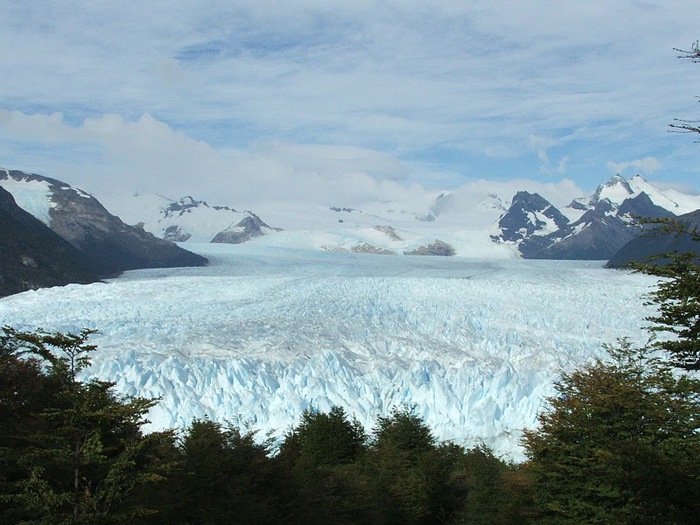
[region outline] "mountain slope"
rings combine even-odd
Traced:
[[[174,242],[206,243],[210,242],[235,244],[282,230],[271,227],[250,211],[239,211],[229,206],[211,205],[205,201],[196,199],[191,196],[185,196],[176,201],[159,195],[146,194],[133,196],[125,215],[133,223],[137,223],[157,237]]]
[[[108,276],[127,270],[141,268],[199,266],[206,264],[206,259],[156,237],[140,228],[126,225],[117,217],[111,214],[92,196],[59,180],[19,171],[0,170],[0,185],[13,194],[18,205],[46,224],[56,233],[82,252],[86,268],[101,276]]]
[[[0,269],[0,297],[22,292],[28,290],[54,286],[63,286],[70,283],[86,284],[97,280],[97,276],[85,269],[80,252],[32,215],[17,206],[11,194],[0,187]]]
[[[607,266],[613,268],[619,268],[633,262],[646,262],[652,257],[664,254],[694,252],[700,256],[700,243],[693,240],[691,236],[687,234],[665,233],[651,230],[631,240],[620,248],[608,261]],[[676,220],[697,232],[700,228],[700,209],[696,211],[678,216]]]
[[[604,184],[600,185],[590,197],[576,199],[561,212],[539,195],[520,192],[515,196],[509,210],[502,215],[498,223],[500,234],[492,237],[495,241],[515,244],[524,258],[551,259],[606,260],[611,258],[618,250],[643,230],[638,224],[638,218],[650,218],[657,219],[674,217],[676,211],[681,210],[692,202],[692,198],[685,198],[682,205],[637,175],[630,181],[618,174]],[[574,220],[569,221],[567,214]]]

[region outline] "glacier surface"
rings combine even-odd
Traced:
[[[533,428],[546,396],[554,394],[553,383],[563,371],[603,354],[601,345],[623,337],[644,342],[644,317],[651,313],[641,299],[655,281],[647,276],[603,269],[601,262],[390,256],[324,252],[251,243],[243,245],[187,244],[211,260],[207,268],[134,270],[107,282],[30,291],[0,300],[0,324],[25,329],[76,331],[86,327],[100,330],[91,340],[99,346],[89,375],[114,382],[120,394],[163,398],[150,414],[151,429],[186,426],[195,417],[229,421],[281,436],[308,406],[327,411],[333,405],[343,406],[369,429],[394,406],[412,404],[439,437],[468,445],[482,441],[513,460],[523,458],[519,442],[523,428]]]

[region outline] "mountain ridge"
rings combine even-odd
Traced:
[[[618,174],[597,187],[590,195],[567,200],[546,198],[535,191],[500,185],[514,193],[493,192],[496,183],[484,182],[476,193],[457,190],[434,192],[421,201],[401,202],[368,201],[363,204],[343,205],[339,202],[324,206],[307,202],[265,203],[263,194],[255,212],[230,203],[216,204],[188,195],[175,199],[156,194],[137,194],[121,202],[116,213],[134,226],[128,228],[185,246],[189,243],[232,243],[253,242],[282,247],[304,247],[330,251],[409,254],[452,255],[475,258],[532,258],[608,260],[624,245],[643,230],[636,222],[638,217],[665,218],[700,207],[700,197],[681,193],[675,190],[661,190],[637,174],[629,180]],[[34,215],[52,224],[54,229],[78,246],[90,235],[85,232],[103,229],[104,218],[94,217],[92,226],[72,224],[71,215],[85,216],[90,195],[59,181],[36,175],[25,174],[24,184],[46,184],[60,189],[44,196],[44,204],[37,198],[25,205]],[[69,202],[82,204],[80,213],[68,213],[69,206],[56,204],[69,193]],[[450,246],[450,250],[427,250],[436,239]],[[391,236],[380,233],[390,228],[396,234]]]
[[[15,170],[0,169],[0,186],[11,195],[14,203],[21,209],[69,244],[77,251],[72,254],[78,259],[78,265],[91,274],[101,278],[113,276],[127,270],[146,268],[203,265],[207,263],[205,258],[156,237],[140,228],[128,225],[107,211],[97,199],[85,192],[56,179]],[[12,226],[13,234],[17,234],[19,224]]]

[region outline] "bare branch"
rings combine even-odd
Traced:
[[[691,45],[691,50],[685,50],[674,48],[674,50],[682,54],[677,57],[683,59],[689,59],[693,62],[700,62],[700,41],[697,41]]]

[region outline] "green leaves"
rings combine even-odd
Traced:
[[[700,511],[698,475],[700,469],[700,384],[692,378],[678,375],[649,348],[636,349],[623,339],[617,347],[609,348],[610,360],[596,361],[562,377],[556,385],[558,395],[548,399],[548,409],[539,416],[539,429],[525,432],[524,444],[531,463],[539,505],[544,510],[541,523],[692,523],[695,515]],[[691,498],[684,498],[679,494],[696,494]]]
[[[669,352],[674,362],[678,367],[688,370],[700,370],[700,269],[693,254],[676,255],[671,263],[662,267],[650,267],[643,271],[663,278],[657,285],[657,289],[650,293],[650,304],[657,306],[660,314],[648,318],[653,324],[650,328],[651,332],[661,333],[665,332],[673,334],[674,337],[655,342],[655,345]]]
[[[5,327],[0,338],[0,373],[9,372],[9,382],[0,384],[0,408],[23,407],[4,422],[0,436],[0,461],[7,475],[1,487],[6,504],[0,507],[0,521],[31,523],[124,523],[132,516],[141,515],[146,511],[140,504],[127,502],[130,495],[145,484],[157,481],[163,466],[152,444],[168,447],[167,440],[143,436],[140,429],[146,414],[156,401],[138,398],[122,401],[112,391],[112,383],[94,380],[83,382],[78,376],[90,363],[90,355],[96,348],[86,342],[93,332],[87,329],[76,335],[44,332],[21,332]]]
[[[687,370],[700,370],[700,267],[697,253],[679,253],[662,254],[649,263],[634,265],[637,271],[660,277],[655,289],[650,294],[647,304],[658,308],[658,314],[647,318],[652,324],[648,329],[655,334],[672,334],[654,342],[655,346],[668,352],[672,361],[677,367]],[[656,225],[659,232],[672,232],[677,235],[689,236],[696,241],[700,241],[700,235],[695,227],[673,220],[648,221]]]

